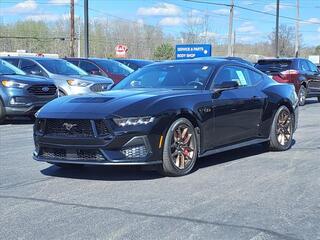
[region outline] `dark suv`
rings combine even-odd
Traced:
[[[26,73],[7,62],[0,59],[0,123],[4,121],[6,117],[21,116],[33,116],[33,114],[45,104],[50,101],[57,97],[57,89],[52,80],[42,77],[26,75]]]
[[[109,59],[91,58],[85,59],[87,58],[65,58],[67,61],[79,67],[83,70],[90,74],[104,76],[110,78],[114,81],[115,84],[119,83],[120,81],[131,73],[133,72],[133,70],[125,65],[119,62]]]
[[[300,105],[304,105],[307,97],[317,97],[320,103],[320,70],[310,61],[306,59],[298,58],[289,58],[287,59],[267,59],[259,60],[255,66],[256,68],[265,73],[278,82],[285,83],[294,84],[296,92],[299,98]]]

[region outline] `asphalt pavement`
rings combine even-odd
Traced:
[[[32,121],[10,121],[0,126],[0,239],[125,239],[169,239],[266,240],[282,239],[287,240],[305,239],[320,240],[320,104],[311,98],[300,110],[299,127],[294,136],[295,142],[290,150],[283,152],[267,152],[261,144],[210,156],[199,160],[192,174],[177,178],[161,177],[158,173],[141,169],[137,167],[103,167],[89,166],[79,169],[61,169],[46,163],[40,163],[32,160],[33,143],[32,134]]]

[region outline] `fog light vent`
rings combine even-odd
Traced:
[[[146,157],[148,153],[147,149],[145,145],[141,145],[139,146],[134,146],[125,148],[121,150],[122,154],[123,154],[127,157],[125,158],[142,158]]]

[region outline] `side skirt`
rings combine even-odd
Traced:
[[[200,155],[199,156],[199,157],[203,157],[214,154],[218,153],[235,149],[245,147],[251,145],[252,145],[269,141],[268,137],[263,139],[256,139],[243,142],[239,143],[224,147],[218,148],[211,150],[209,150]]]

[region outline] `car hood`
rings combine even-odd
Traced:
[[[127,117],[136,116],[155,115],[159,114],[156,103],[164,99],[179,97],[189,97],[194,96],[202,92],[201,90],[174,90],[144,89],[142,90],[113,90],[111,91],[83,96],[68,96],[56,99],[45,105],[38,113],[38,118],[60,118],[71,119],[75,118],[90,119],[97,119],[113,117]],[[174,105],[169,107],[175,108]]]
[[[0,78],[2,80],[9,80],[18,81],[27,84],[54,84],[52,80],[44,77],[42,77],[31,75],[1,75]]]
[[[88,81],[95,83],[109,83],[107,84],[113,83],[112,79],[105,77],[101,76],[89,75],[65,75],[53,74],[52,73],[51,78],[59,80],[65,80],[76,79]]]

